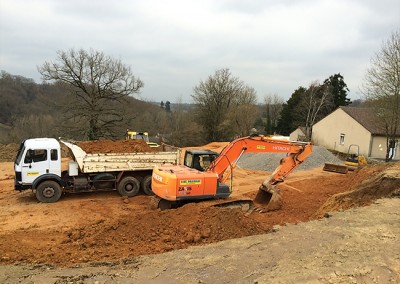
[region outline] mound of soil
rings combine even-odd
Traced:
[[[97,261],[119,259],[123,251],[125,257],[130,257],[148,254],[161,253],[172,250],[186,248],[191,245],[198,245],[216,242],[227,239],[259,234],[267,231],[258,226],[256,221],[245,217],[240,210],[209,208],[202,208],[193,203],[176,210],[162,211],[154,211],[137,213],[133,216],[129,214],[114,219],[102,220],[88,226],[70,229],[64,233],[62,244],[56,254],[66,251],[71,252],[63,259],[58,259],[62,264],[70,262],[93,260]],[[40,262],[54,262],[54,258],[50,256],[40,259]]]
[[[82,148],[85,152],[90,154],[103,153],[122,153],[145,152],[151,152],[158,151],[153,148],[149,147],[145,141],[134,139],[129,140],[118,140],[114,141],[110,140],[83,141],[78,143],[78,146]]]
[[[0,162],[3,162],[14,161],[15,158],[19,147],[19,144],[13,143],[9,144],[0,144]]]
[[[356,179],[351,181],[350,187],[349,191],[337,194],[329,198],[316,214],[317,217],[323,217],[328,212],[332,211],[345,210],[351,208],[370,205],[371,203],[380,198],[389,197],[400,196],[400,163],[389,164],[372,165],[357,170]],[[350,185],[342,184],[340,186],[348,187]]]

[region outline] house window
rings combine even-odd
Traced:
[[[341,133],[340,136],[339,143],[340,145],[344,145],[345,139],[345,134]]]

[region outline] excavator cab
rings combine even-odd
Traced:
[[[215,160],[218,155],[218,153],[213,151],[207,150],[186,150],[184,158],[184,165],[190,168],[196,169],[203,172],[204,171],[208,168],[211,163]]]

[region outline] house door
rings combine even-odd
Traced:
[[[389,157],[393,157],[393,159],[396,159],[396,155],[397,143],[392,143],[394,144],[393,146],[395,147],[390,147],[389,150]]]

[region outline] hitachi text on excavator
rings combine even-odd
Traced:
[[[185,155],[184,165],[168,165],[156,166],[153,170],[151,187],[155,195],[154,206],[163,210],[183,204],[192,201],[216,199],[227,199],[231,194],[232,188],[226,184],[227,179],[232,176],[231,174],[241,156],[248,152],[287,153],[285,157],[281,159],[280,163],[272,174],[266,178],[260,186],[257,195],[252,203],[265,211],[269,211],[279,209],[281,205],[281,197],[278,185],[280,183],[312,153],[312,143],[282,140],[267,136],[254,135],[237,139],[228,144],[214,160],[203,170],[199,170],[186,164],[187,160],[191,160],[190,155]],[[230,203],[229,199],[224,203]]]

